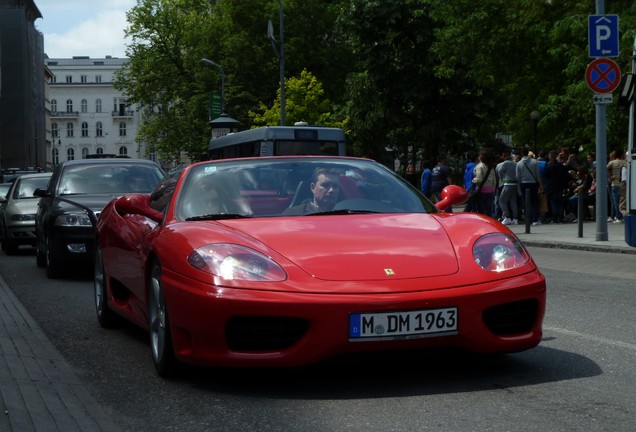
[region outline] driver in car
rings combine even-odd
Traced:
[[[333,209],[338,199],[340,190],[339,177],[339,173],[333,169],[317,168],[314,172],[311,180],[310,187],[313,197],[299,205],[286,209],[283,214],[288,215],[300,215],[330,211]]]

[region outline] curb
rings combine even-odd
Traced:
[[[0,430],[20,432],[37,431],[89,431],[115,432],[119,430],[96,402],[64,359],[8,286],[4,278],[0,275]]]

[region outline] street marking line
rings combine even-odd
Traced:
[[[636,344],[633,344],[609,339],[592,335],[580,333],[578,332],[560,328],[545,326],[542,328],[545,330],[585,339],[596,342],[626,349],[631,350],[636,352]]]

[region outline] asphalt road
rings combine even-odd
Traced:
[[[0,255],[0,271],[14,292],[100,404],[123,431],[342,431],[632,431],[636,429],[636,368],[636,327],[633,316],[636,309],[636,270],[633,256],[553,249],[530,248],[548,282],[548,308],[544,323],[545,337],[539,348],[501,357],[479,357],[440,352],[406,353],[343,359],[312,368],[288,370],[264,370],[189,369],[183,377],[172,381],[157,378],[152,367],[146,334],[127,324],[116,330],[103,330],[97,325],[93,304],[92,281],[86,277],[50,281],[35,265],[35,256],[28,250],[17,256]]]

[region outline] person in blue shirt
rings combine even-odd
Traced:
[[[474,171],[477,161],[478,157],[476,153],[470,152],[467,158],[467,163],[465,169],[464,178],[463,180],[466,191],[467,191],[473,186]]]
[[[467,163],[465,169],[463,181],[464,182],[464,186],[467,192],[473,187],[474,170],[478,160],[478,155],[474,152],[469,152],[467,155]],[[476,210],[467,202],[463,212],[470,212]]]
[[[431,170],[429,167],[430,165],[428,161],[424,161],[422,165],[423,167],[423,171],[421,177],[421,190],[424,195],[428,198],[430,198],[431,192]]]

